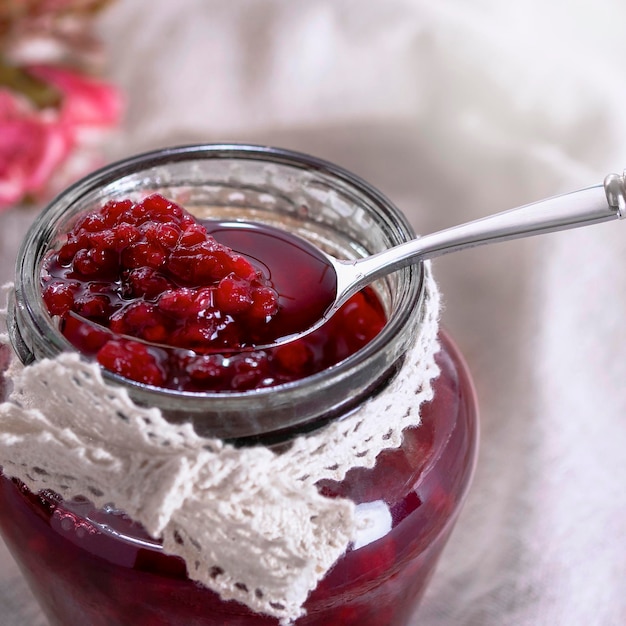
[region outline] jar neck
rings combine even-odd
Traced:
[[[58,238],[77,217],[103,200],[133,195],[141,197],[157,191],[180,201],[193,212],[194,207],[217,207],[243,218],[280,225],[335,253],[354,258],[373,253],[413,238],[413,232],[404,217],[385,197],[359,178],[333,165],[298,153],[254,146],[207,145],[182,147],[145,154],[112,165],[84,179],[63,193],[38,217],[26,237],[18,256],[14,298],[9,309],[8,329],[17,355],[25,365],[72,349],[44,309],[39,284],[42,258]],[[192,421],[198,434],[247,444],[259,441],[279,441],[320,426],[343,415],[379,389],[393,375],[415,335],[423,308],[424,270],[420,263],[379,281],[379,291],[389,319],[385,327],[368,345],[338,364],[303,379],[271,387],[242,392],[188,392],[157,388],[130,381],[110,372],[102,371],[106,382],[124,387],[135,404],[159,408],[167,419],[175,423]]]

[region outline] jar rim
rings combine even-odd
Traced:
[[[383,212],[393,225],[399,243],[415,236],[405,215],[383,194],[358,176],[335,164],[307,154],[281,148],[248,144],[222,143],[216,144],[189,144],[146,152],[117,161],[98,170],[78,181],[59,195],[40,213],[31,226],[18,252],[16,271],[15,295],[9,311],[9,330],[14,348],[23,363],[28,364],[43,358],[50,358],[64,351],[77,351],[54,326],[48,312],[32,302],[39,289],[38,281],[42,249],[35,254],[42,232],[49,235],[58,219],[85,196],[130,174],[177,162],[212,159],[250,160],[286,166],[327,176],[355,190],[378,210]],[[176,422],[182,405],[186,414],[206,413],[208,404],[217,421],[231,420],[226,433],[205,423],[201,427],[193,420],[197,430],[211,433],[226,439],[237,439],[267,432],[265,420],[260,421],[256,411],[273,411],[286,418],[278,421],[285,427],[298,427],[319,419],[323,415],[299,414],[298,405],[311,390],[322,393],[331,386],[336,387],[356,374],[364,377],[368,369],[387,364],[375,377],[370,371],[368,386],[370,391],[380,384],[409,346],[413,329],[417,327],[424,294],[424,269],[422,261],[398,271],[403,273],[405,289],[399,305],[378,335],[353,355],[326,369],[301,379],[269,387],[242,391],[196,392],[160,388],[133,381],[101,368],[105,381],[124,386],[133,400],[142,406],[151,405],[157,400],[158,406]],[[36,347],[25,335],[24,326],[46,335],[46,341]],[[379,354],[391,345],[392,349],[383,364]],[[332,416],[337,411],[325,410],[323,416]]]

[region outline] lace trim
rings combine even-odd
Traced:
[[[324,498],[315,486],[320,479],[342,480],[352,467],[372,467],[380,451],[400,446],[404,428],[420,424],[419,406],[432,397],[432,381],[437,375],[439,292],[427,266],[423,322],[404,364],[385,390],[362,405],[358,410],[310,435],[297,437],[287,451],[277,453],[265,447],[236,448],[217,439],[199,438],[190,424],[174,425],[165,420],[158,409],[135,406],[124,389],[105,384],[97,364],[82,361],[77,354],[67,353],[23,367],[14,356],[4,377],[13,388],[8,399],[0,405],[0,462],[6,474],[20,479],[32,490],[51,489],[67,499],[82,494],[100,507],[112,503],[145,526],[153,537],[162,539],[165,550],[186,560],[190,577],[218,593],[224,600],[235,599],[257,612],[275,616],[285,625],[302,615],[305,598],[356,537],[375,524],[366,507],[356,507],[350,500]],[[0,323],[6,328],[6,309],[0,312]],[[6,332],[0,342],[9,343]]]

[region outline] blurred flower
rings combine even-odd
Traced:
[[[17,98],[7,91],[0,91],[0,209],[16,204],[29,196],[36,196],[42,194],[56,170],[68,155],[70,148],[70,143],[66,134],[50,115],[38,114],[23,100]]]
[[[71,127],[77,132],[84,128],[93,128],[98,129],[113,126],[119,121],[121,106],[121,101],[118,91],[111,86],[93,78],[64,68],[44,65],[27,67],[28,74],[55,88],[63,95],[59,113],[60,122]]]
[[[95,13],[110,3],[105,0],[0,0],[0,210],[25,201],[40,201],[100,164],[98,148],[106,132],[119,122],[122,107],[120,94],[115,88],[95,76],[101,65],[100,47],[90,28]]]
[[[121,98],[113,87],[66,69],[49,66],[36,66],[24,71],[41,81],[44,87],[53,87],[59,94],[59,104],[39,109],[25,96],[0,86],[0,210],[26,199],[38,200],[52,193],[98,164],[96,147],[102,132],[116,125],[121,114]]]

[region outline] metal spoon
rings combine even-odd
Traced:
[[[381,277],[416,262],[456,251],[491,243],[600,223],[626,216],[626,187],[625,176],[610,173],[602,184],[546,199],[423,236],[365,258],[354,260],[340,260],[319,250],[309,243],[309,253],[313,253],[322,257],[329,268],[323,270],[334,272],[336,283],[334,296],[325,289],[319,289],[319,298],[325,299],[322,316],[307,322],[307,326],[276,340],[270,347],[291,341],[315,330],[331,317],[346,300],[368,284]],[[309,296],[316,288],[315,283],[305,287]]]

